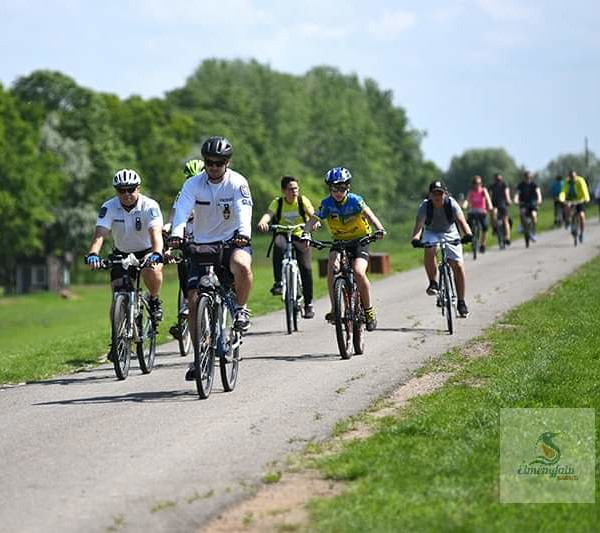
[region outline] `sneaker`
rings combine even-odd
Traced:
[[[331,311],[325,314],[325,319],[328,323],[333,324],[335,323],[335,319],[333,311]]]
[[[281,295],[283,291],[282,283],[274,283],[271,289],[270,290],[271,294],[275,296],[276,295]]]
[[[150,297],[149,304],[150,312],[155,320],[159,322],[163,319],[162,301],[158,298]]]
[[[439,291],[439,288],[436,280],[430,280],[429,285],[426,290],[426,293],[431,296],[436,295],[437,295]]]
[[[179,329],[177,325],[174,325],[170,327],[169,332],[174,339],[178,340],[182,337],[181,336]]]
[[[580,243],[583,243],[583,233],[580,233],[578,238]]]
[[[457,305],[457,310],[460,318],[467,318],[469,314],[469,312],[466,304],[464,300],[458,300]]]
[[[510,246],[511,244],[511,243],[510,239],[505,239],[505,244],[506,246]]]
[[[308,304],[304,306],[304,318],[306,319],[310,319],[314,318],[314,311],[313,306],[312,304]]]
[[[195,381],[196,377],[195,367],[194,363],[190,363],[185,375],[185,381]]]
[[[366,327],[367,331],[371,331],[375,330],[377,326],[376,313],[374,307],[369,307],[371,308],[365,309]]]
[[[187,301],[183,303],[181,308],[179,311],[179,317],[183,318],[187,318],[189,315],[189,308],[188,303]]]
[[[236,310],[234,322],[233,326],[236,330],[244,332],[248,330],[250,324],[250,320],[249,318],[250,314],[248,310],[244,307],[240,307]]]
[[[533,242],[537,242],[537,235],[534,233],[533,232],[530,236],[531,241]]]
[[[480,253],[485,253],[486,249],[485,245],[481,244],[483,245],[480,245],[479,250]]]

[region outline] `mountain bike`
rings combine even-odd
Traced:
[[[285,305],[286,325],[288,335],[298,330],[298,318],[301,314],[304,300],[302,283],[299,266],[295,256],[295,252],[292,237],[294,231],[303,228],[304,224],[294,225],[283,225],[274,224],[269,227],[274,231],[280,231],[286,233],[286,249],[283,257],[281,274],[282,286],[282,298]]]
[[[532,230],[533,222],[531,210],[527,205],[521,205],[520,207],[523,232],[525,243],[526,248],[528,248],[530,243],[532,240]]]
[[[353,267],[353,259],[349,249],[357,245],[364,245],[377,240],[376,234],[372,234],[359,239],[344,241],[325,241],[309,240],[310,245],[318,249],[329,248],[333,251],[339,252],[339,263],[334,273],[334,283],[333,288],[334,300],[333,310],[337,344],[342,359],[350,359],[352,355],[351,344],[355,355],[364,354],[365,344],[364,334],[366,322],[365,311],[354,276]]]
[[[473,259],[476,260],[480,245],[481,235],[482,230],[480,221],[477,216],[471,215],[469,218],[469,223],[473,234],[472,247]]]
[[[449,334],[453,334],[455,329],[454,324],[457,314],[457,296],[452,269],[447,258],[447,245],[457,245],[461,243],[460,239],[449,240],[442,239],[441,240],[429,242],[422,242],[419,247],[428,248],[436,248],[436,253],[438,256],[438,271],[439,275],[438,288],[438,293],[436,301],[436,305],[441,308],[442,314],[446,319]]]
[[[126,256],[113,255],[106,259],[101,261],[101,269],[110,270],[115,265],[120,264],[124,272],[121,286],[114,290],[110,316],[111,324],[111,347],[109,358],[113,363],[116,376],[120,380],[127,379],[130,368],[132,345],[136,344],[136,353],[142,373],[147,374],[151,372],[154,365],[156,350],[157,324],[151,313],[149,301],[149,293],[140,289],[140,272],[145,268],[150,266],[147,262],[138,260],[134,254],[130,253]]]
[[[180,284],[177,295],[177,321],[169,330],[170,334],[177,340],[180,354],[183,358],[190,353],[192,346],[192,342],[188,319],[189,313],[187,305],[187,296],[182,289]],[[189,262],[189,258],[187,258],[185,253],[179,257],[172,255],[172,251],[169,249],[165,256],[169,255],[169,260],[177,264],[179,270],[183,262]],[[189,267],[185,269],[186,274],[189,269]],[[184,247],[187,245],[184,243]]]
[[[580,219],[579,214],[577,211],[577,207],[578,203],[571,202],[570,201],[568,205],[570,210],[570,230],[573,240],[575,246],[577,246],[579,237],[581,232],[580,227]]]
[[[200,400],[208,398],[212,390],[214,379],[215,360],[218,360],[222,384],[225,392],[232,392],[237,383],[240,357],[240,347],[242,343],[242,333],[233,327],[236,306],[235,301],[235,292],[232,275],[222,263],[223,250],[234,246],[233,240],[207,244],[190,245],[192,260],[195,264],[206,267],[206,273],[200,278],[197,290],[198,294],[195,330],[194,355],[194,376]]]
[[[495,230],[498,241],[499,249],[505,249],[506,245],[506,238],[505,225],[502,217],[499,215],[498,208],[495,208],[495,215],[494,219],[495,223]]]

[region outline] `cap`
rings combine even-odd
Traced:
[[[446,192],[446,188],[443,182],[439,180],[434,180],[436,181],[431,182],[429,186],[429,192],[439,191]]]

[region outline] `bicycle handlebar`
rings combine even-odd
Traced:
[[[461,239],[454,239],[450,240],[444,239],[439,239],[441,240],[426,242],[421,242],[414,247],[421,248],[431,248],[444,245],[445,244],[456,245],[461,244]]]
[[[287,232],[292,232],[298,229],[303,229],[305,224],[289,225],[271,224],[268,228],[272,231],[278,231],[276,230]]]
[[[377,234],[375,233],[363,237],[358,239],[345,240],[322,241],[311,239],[306,239],[310,245],[320,250],[327,247],[332,248],[348,248],[357,245],[364,245],[368,244],[377,240]]]

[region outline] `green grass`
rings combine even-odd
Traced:
[[[600,294],[600,257],[544,295],[515,309],[487,331],[481,341],[489,344],[490,356],[471,360],[455,351],[439,367],[459,365],[459,369],[448,384],[430,395],[413,400],[401,417],[386,417],[378,431],[366,440],[351,442],[340,454],[320,459],[320,467],[328,478],[351,481],[349,489],[338,498],[313,501],[311,530],[336,531],[596,531],[600,516],[596,505],[583,504],[503,505],[499,503],[498,481],[499,469],[499,413],[501,408],[538,407],[600,408],[600,314],[597,307]]]

